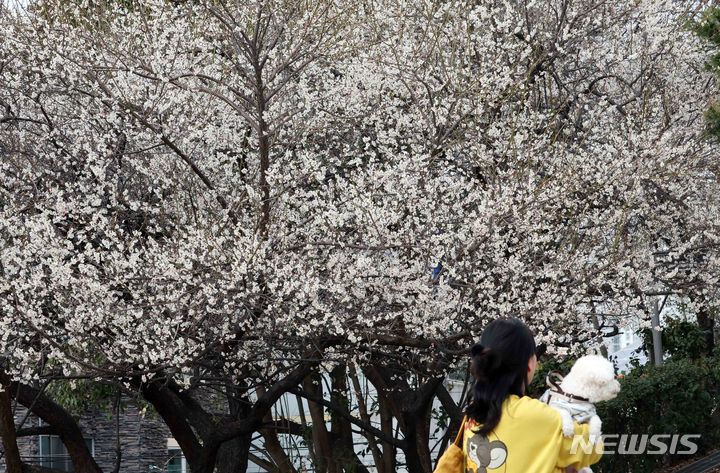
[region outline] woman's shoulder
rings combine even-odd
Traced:
[[[513,394],[508,401],[508,410],[516,416],[530,418],[534,421],[559,425],[562,421],[559,412],[546,404],[536,399],[526,396],[520,397]]]

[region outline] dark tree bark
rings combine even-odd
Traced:
[[[442,382],[442,377],[431,378],[416,389],[407,384],[403,377],[392,379],[393,371],[386,368],[369,366],[364,371],[367,377],[373,384],[377,390],[380,402],[385,402],[393,416],[397,419],[406,441],[403,446],[407,467],[411,471],[421,473],[432,473],[432,462],[429,449],[429,417],[433,399],[438,388]]]
[[[57,433],[67,450],[76,473],[103,473],[88,449],[81,431],[76,421],[65,409],[39,390],[31,386],[12,381],[6,372],[0,370],[0,384],[7,386],[9,391],[18,402],[53,428]]]
[[[379,400],[379,406],[381,422],[381,428],[384,434],[391,437],[394,435],[392,423],[393,415],[386,398],[380,397]],[[386,441],[382,441],[383,457],[383,467],[386,472],[395,472],[397,464],[397,447]]]
[[[344,467],[354,464],[355,453],[353,443],[353,435],[351,423],[346,418],[331,411],[331,433],[334,440],[333,445],[334,461],[336,464],[336,471],[343,471]],[[330,399],[334,405],[342,406],[344,410],[350,411],[351,409],[347,381],[347,370],[345,365],[337,365],[330,373],[331,386]]]
[[[218,451],[216,463],[216,473],[246,473],[248,466],[250,445],[251,441],[250,436],[243,436],[231,440],[222,444]]]
[[[12,405],[12,396],[9,390],[9,386],[0,386],[3,390],[0,394],[0,435],[2,438],[2,443],[4,448],[5,464],[7,473],[22,473],[22,463],[16,439],[16,429]]]
[[[268,411],[263,420],[267,427],[260,429],[260,433],[263,438],[265,449],[272,459],[275,465],[274,471],[278,473],[297,473],[290,459],[280,443],[278,436],[278,432],[272,417],[272,412]],[[259,389],[258,392],[261,396],[265,394],[265,389]]]
[[[114,404],[114,409],[116,437],[115,454],[115,463],[113,468],[112,473],[120,473],[122,458],[121,432],[120,425],[121,403],[121,392],[119,388],[116,394],[116,398]]]
[[[243,408],[229,415],[219,416],[208,411],[188,393],[171,380],[160,377],[144,383],[137,379],[133,381],[140,389],[145,399],[152,404],[167,425],[183,451],[193,473],[214,473],[219,461],[226,459],[240,472],[246,469],[249,457],[250,436],[262,428],[263,420],[282,395],[297,387],[310,371],[314,363],[302,363],[264,390],[253,403],[246,402]],[[311,359],[319,355],[313,351],[303,358]]]
[[[169,387],[158,382],[150,382],[141,385],[143,397],[151,403],[168,427],[181,449],[192,470],[195,471],[200,460],[200,454],[201,446],[188,420],[187,409],[180,398]]]
[[[318,473],[334,473],[330,470],[331,466],[332,452],[328,433],[325,422],[325,411],[323,406],[317,403],[310,401],[308,405],[311,417],[312,425],[312,448],[314,449],[316,462],[315,468]],[[317,372],[313,372],[303,380],[303,390],[313,396],[319,398],[323,398],[322,381],[321,377]]]
[[[711,309],[705,304],[703,304],[697,314],[697,320],[699,327],[703,330],[705,337],[706,349],[708,354],[712,353],[715,347],[714,329],[715,325],[715,321]]]

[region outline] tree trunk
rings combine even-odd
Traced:
[[[288,457],[279,440],[277,431],[273,428],[261,428],[260,432],[263,438],[265,449],[270,456],[277,467],[277,473],[297,473],[289,457]],[[263,419],[264,424],[273,424],[272,410],[269,410]],[[265,389],[262,387],[258,387],[258,392],[260,396],[265,395]]]
[[[334,412],[331,412],[331,428],[333,443],[334,461],[337,472],[346,471],[355,463],[355,456],[353,444],[353,435],[351,423],[344,417]],[[333,404],[341,407],[348,412],[352,410],[350,404],[348,393],[347,374],[345,365],[339,365],[330,372],[331,384],[331,388],[330,399]]]
[[[429,417],[433,399],[438,388],[442,383],[442,377],[430,378],[418,388],[411,386],[403,375],[402,371],[378,367],[369,367],[365,369],[366,375],[376,388],[382,408],[383,400],[387,405],[390,413],[398,420],[399,426],[403,433],[406,443],[403,449],[409,471],[421,473],[430,473],[432,469],[432,462],[429,449]]]
[[[387,399],[383,396],[379,396],[378,399],[380,411],[381,425],[381,429],[385,435],[392,437],[394,436],[393,427],[393,416]],[[390,443],[382,442],[382,447],[383,467],[386,473],[395,473],[397,464],[396,461],[396,447]]]
[[[403,430],[407,443],[406,447],[403,451],[405,455],[406,464],[409,471],[420,473],[430,473],[430,470],[425,466],[419,453],[420,451],[418,444],[417,419],[415,419],[413,413],[408,413],[403,419],[405,426]]]
[[[317,460],[315,467],[317,473],[334,473],[329,468],[332,457],[332,451],[325,422],[325,412],[323,406],[308,400],[308,405],[311,416],[312,426],[312,443],[311,448],[315,449],[315,456]],[[303,389],[313,396],[321,398],[323,393],[321,376],[314,371],[303,380]]]
[[[3,390],[0,394],[0,433],[4,450],[6,473],[22,473],[22,462],[16,440],[16,429],[12,406],[12,397],[9,391],[10,386],[0,386]]]
[[[141,391],[144,399],[152,405],[163,420],[178,443],[193,472],[199,473],[201,452],[202,447],[196,435],[187,419],[186,409],[183,405],[182,401],[166,386],[161,385],[159,382],[151,382],[141,384]]]
[[[55,429],[67,450],[76,473],[103,473],[88,449],[81,431],[76,421],[63,407],[56,403],[39,390],[31,386],[13,382],[5,371],[0,370],[0,384],[9,387],[9,391],[18,402]]]
[[[250,443],[251,443],[250,437],[244,436],[229,441],[222,444],[218,451],[216,465],[216,473],[245,473],[248,468]]]
[[[706,350],[708,354],[712,353],[715,347],[714,332],[715,321],[712,313],[709,307],[705,304],[703,304],[697,314],[697,321],[699,326],[703,331],[705,336]]]
[[[424,412],[418,412],[414,417],[416,424],[415,432],[416,442],[416,448],[422,464],[425,471],[429,473],[433,470],[432,465],[432,461],[429,444],[430,435],[431,403],[429,403],[424,410]]]

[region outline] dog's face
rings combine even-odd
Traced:
[[[561,386],[564,391],[580,396],[588,398],[591,403],[609,400],[615,398],[620,390],[620,385],[615,376],[614,368],[611,362],[600,356],[596,355],[587,355],[578,359],[573,366],[570,372],[564,379]]]

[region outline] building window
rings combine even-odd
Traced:
[[[40,466],[61,471],[70,472],[74,471],[72,462],[66,449],[59,436],[51,435],[41,435],[39,438],[39,460]],[[85,439],[86,445],[94,457],[94,443],[93,439]]]
[[[187,465],[186,459],[182,453],[181,449],[173,447],[169,447],[168,450],[169,460],[167,464],[167,473],[189,473],[190,471]]]

